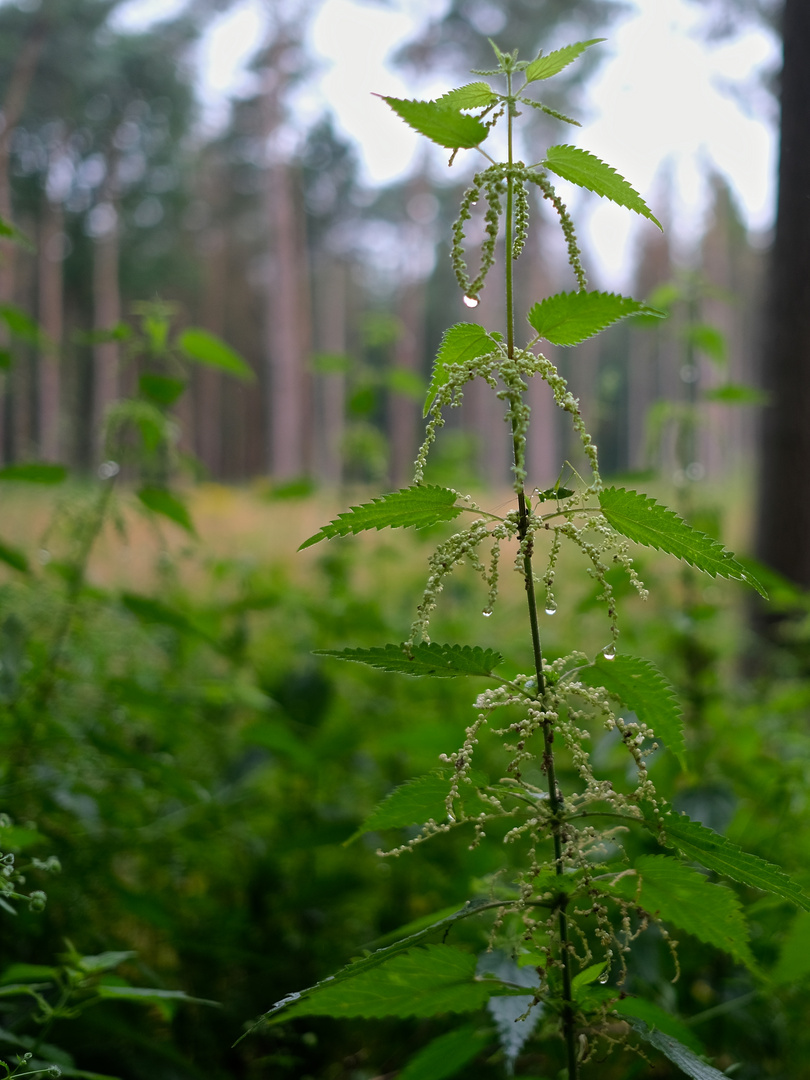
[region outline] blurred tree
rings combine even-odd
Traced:
[[[121,273],[139,291],[153,292],[166,282],[166,257],[182,256],[182,244],[174,243],[179,217],[185,203],[181,183],[187,153],[184,139],[193,121],[193,93],[182,59],[197,30],[191,20],[177,19],[142,34],[114,34],[107,21],[120,0],[53,0],[41,18],[13,8],[0,8],[0,41],[11,54],[25,42],[39,41],[40,63],[19,106],[7,150],[13,165],[15,209],[34,221],[39,243],[36,301],[27,297],[48,335],[37,361],[38,392],[25,391],[31,375],[18,363],[14,412],[19,424],[16,439],[7,434],[6,450],[15,457],[27,453],[28,432],[37,434],[40,454],[51,459],[60,455],[60,411],[65,353],[62,347],[65,288],[73,294],[80,324],[90,321],[97,330],[108,330],[121,319]],[[76,423],[80,443],[93,444],[88,432],[117,394],[118,359],[116,342],[106,341],[96,345],[92,406],[80,387],[77,393]],[[28,401],[37,401],[37,423],[27,422]],[[122,264],[121,237],[125,229],[128,243]],[[20,100],[21,92],[10,84],[7,93]],[[90,306],[93,313],[89,320],[83,314]]]
[[[772,399],[764,415],[757,523],[757,557],[803,588],[810,588],[810,412],[810,64],[806,61],[810,47],[810,5],[804,0],[785,0],[782,16],[783,63],[780,81],[780,144],[777,218],[770,273],[763,346],[763,382]]]

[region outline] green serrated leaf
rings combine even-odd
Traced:
[[[398,1080],[448,1080],[459,1073],[461,1069],[482,1051],[486,1044],[487,1034],[471,1026],[464,1026],[446,1033],[433,1040],[413,1057],[408,1062],[398,1076]]]
[[[713,577],[717,576],[748,583],[767,599],[767,594],[759,581],[738,562],[733,555],[717,541],[694,529],[675,513],[651,498],[635,491],[612,487],[600,492],[599,497],[602,513],[616,531],[638,543],[672,554]]]
[[[540,336],[555,345],[568,346],[576,345],[621,319],[639,314],[662,318],[665,314],[638,301],[613,293],[579,291],[553,295],[533,305],[528,314],[528,321]]]
[[[470,109],[490,106],[498,100],[498,96],[485,82],[477,81],[449,91],[438,98],[436,104],[451,107],[456,110],[461,109]]]
[[[411,646],[390,644],[383,647],[363,648],[351,648],[343,650],[315,650],[315,655],[323,655],[365,664],[382,670],[417,676],[454,677],[474,675],[488,677],[492,675],[494,668],[503,662],[503,656],[495,650],[477,647],[432,643]]]
[[[810,897],[777,866],[744,851],[725,837],[682,814],[671,813],[664,817],[664,834],[660,833],[657,817],[649,807],[644,807],[645,822],[666,846],[674,848],[703,866],[747,886],[778,895],[804,909],[810,911]]]
[[[495,980],[476,978],[476,956],[448,945],[428,945],[414,948],[350,979],[321,983],[304,998],[291,1003],[285,1010],[284,1020],[299,1016],[322,1015],[340,1017],[380,1018],[384,1017],[421,1018],[444,1014],[477,1011],[494,995],[525,995],[525,989],[517,990]]]
[[[705,1048],[689,1026],[678,1018],[649,1000],[627,996],[611,1005],[613,1011],[626,1018],[633,1018],[643,1021],[649,1029],[657,1029],[682,1043],[695,1054],[700,1055],[705,1054]]]
[[[423,411],[423,417],[427,416],[439,389],[448,381],[447,364],[463,364],[492,352],[497,348],[497,343],[480,325],[471,323],[459,323],[445,331],[434,364],[431,381],[427,394]]]
[[[725,1074],[704,1062],[686,1046],[670,1035],[658,1029],[649,1028],[642,1019],[628,1017],[628,1022],[640,1036],[657,1049],[693,1080],[725,1080]]]
[[[366,833],[386,829],[422,825],[431,820],[446,820],[447,815],[445,803],[450,788],[448,775],[435,772],[404,783],[393,790],[383,799],[353,835],[345,842],[346,846]]]
[[[572,993],[575,1000],[581,995],[578,993],[599,979],[605,971],[607,965],[603,961],[592,965],[577,974],[572,981]]]
[[[756,970],[757,966],[750,949],[748,928],[737,896],[727,887],[709,881],[704,875],[673,858],[662,856],[641,856],[636,861],[633,874],[623,873],[611,887],[611,891],[640,904],[647,912],[709,944],[728,953],[751,970]]]
[[[575,43],[552,52],[546,56],[541,54],[525,68],[526,83],[548,78],[556,74],[578,58],[587,48],[607,39],[598,38]]]
[[[0,469],[0,481],[24,482],[51,485],[62,483],[67,477],[68,471],[64,466],[55,464],[35,462],[10,465]]]
[[[13,568],[23,573],[29,572],[30,568],[27,557],[24,552],[17,548],[6,544],[0,541],[0,561]]]
[[[147,486],[142,488],[137,492],[137,496],[141,503],[151,511],[165,517],[181,527],[191,534],[196,535],[195,529],[188,510],[184,503],[175,495],[167,489]]]
[[[544,164],[549,170],[564,179],[630,209],[652,221],[663,231],[661,224],[654,216],[642,198],[619,173],[596,156],[585,150],[561,143],[548,149]]]
[[[245,381],[255,381],[255,373],[242,357],[216,336],[200,328],[189,328],[179,337],[178,344],[183,353],[191,360],[226,372]]]
[[[639,720],[654,730],[656,734],[676,757],[682,768],[686,769],[686,747],[684,742],[682,712],[673,688],[656,666],[645,659],[618,654],[611,662],[599,655],[593,665],[576,672],[576,679],[591,687],[601,686],[635,713]]]
[[[410,126],[439,145],[451,149],[474,148],[486,138],[489,130],[480,120],[460,112],[458,107],[450,107],[434,101],[423,101],[400,99],[383,96],[383,100]]]
[[[402,489],[374,499],[370,502],[351,507],[349,511],[343,513],[301,544],[298,550],[302,550],[322,540],[375,529],[380,530],[387,527],[420,529],[453,519],[463,512],[463,508],[455,505],[458,496],[454,491],[435,485],[421,485]]]

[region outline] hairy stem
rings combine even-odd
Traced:
[[[519,517],[518,534],[523,553],[523,573],[531,631],[538,700],[542,702],[545,696],[545,683],[533,567],[533,548],[525,487],[522,483],[517,493]],[[507,354],[510,360],[514,359],[513,217],[514,210],[513,147],[514,104],[512,100],[512,77],[508,77],[508,161],[505,224],[505,272],[507,339]],[[562,1024],[567,1056],[568,1080],[578,1080],[575,1022],[569,949],[568,921],[563,900],[558,910],[558,924],[563,991],[562,1010]],[[543,721],[543,765],[548,778],[550,807],[552,812],[552,832],[556,874],[560,876],[564,873],[563,852],[563,801],[557,784],[553,750],[554,735],[552,722],[549,718]],[[519,422],[517,416],[513,416],[512,426],[513,450],[517,475],[521,475]]]

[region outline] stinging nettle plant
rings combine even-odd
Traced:
[[[779,868],[745,852],[722,836],[670,808],[649,778],[648,757],[662,746],[684,766],[686,753],[681,712],[671,686],[651,662],[618,651],[618,611],[610,571],[620,567],[641,597],[647,594],[630,557],[631,542],[669,553],[708,575],[745,582],[764,595],[760,584],[730,552],[645,494],[602,484],[594,446],[575,398],[539,345],[575,346],[627,316],[663,314],[632,298],[588,290],[574,225],[551,177],[586,188],[659,224],[638,193],[615,170],[584,149],[556,144],[534,165],[515,160],[515,124],[525,106],[577,124],[527,95],[600,40],[574,43],[528,62],[493,46],[497,65],[476,74],[499,82],[473,81],[431,102],[383,98],[412,128],[453,153],[475,149],[486,161],[463,197],[451,244],[453,266],[467,306],[475,307],[503,236],[506,325],[498,332],[464,321],[445,331],[424,405],[427,426],[412,485],[345,511],[300,546],[385,527],[418,529],[453,520],[462,526],[431,554],[427,584],[405,643],[321,653],[388,671],[435,678],[480,677],[492,684],[475,699],[476,715],[455,751],[442,755],[442,768],[394,789],[356,834],[420,825],[418,835],[380,855],[397,855],[434,836],[472,825],[472,848],[497,826],[521,857],[459,910],[404,928],[400,939],[353,962],[329,979],[277,1002],[251,1030],[303,1016],[418,1018],[489,1011],[488,1025],[466,1026],[438,1037],[407,1064],[400,1077],[453,1076],[476,1056],[499,1047],[508,1073],[529,1039],[539,1040],[569,1080],[620,1043],[643,1055],[642,1040],[695,1080],[722,1076],[705,1061],[691,1028],[656,1003],[632,997],[623,988],[632,943],[653,924],[671,948],[673,979],[679,971],[674,928],[725,952],[759,978],[740,901],[715,875],[767,892],[810,910],[810,900]],[[465,385],[482,378],[504,404],[513,450],[514,507],[502,516],[482,510],[469,496],[424,481],[427,457],[448,409],[461,405]],[[450,574],[465,561],[483,578],[487,616],[498,596],[500,554],[509,542],[516,551],[513,566],[524,582],[532,667],[511,679],[497,674],[505,658],[493,649],[432,642],[429,622]],[[577,651],[550,661],[543,656],[541,619],[556,612],[555,573],[565,544],[579,550],[605,609],[608,643],[594,658]],[[527,240],[531,189],[552,205],[562,227],[575,288],[538,301],[528,310],[529,341],[520,345],[515,314],[513,267]],[[580,441],[590,474],[575,486],[530,490],[527,477],[528,382],[532,377],[545,381]],[[586,745],[601,727],[627,748],[630,780],[623,791],[597,775]],[[482,739],[501,737],[509,764],[496,782],[477,768],[475,751]],[[464,230],[481,200],[486,206],[477,274],[468,269]],[[482,145],[498,122],[506,129],[506,161],[496,161]],[[470,950],[461,927],[481,925],[482,955]],[[560,785],[561,762],[574,782]]]

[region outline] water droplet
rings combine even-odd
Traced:
[[[557,604],[553,599],[549,599],[546,603],[545,609],[545,613],[550,616],[554,615],[557,611]]]
[[[485,617],[490,617],[492,614],[492,610],[491,608],[487,608],[482,611],[482,615]]]
[[[115,477],[120,472],[120,467],[116,461],[108,460],[99,465],[97,472],[100,479],[105,480]]]
[[[50,552],[47,549],[43,548],[38,551],[38,558],[41,565],[46,565],[50,562],[52,557]]]
[[[598,978],[598,982],[603,985],[607,983],[609,979],[609,969],[605,968]]]
[[[467,307],[472,308],[477,307],[479,303],[479,299],[476,297],[468,296],[464,296],[463,302]]]
[[[616,645],[612,643],[606,646],[602,651],[602,654],[605,660],[611,661],[615,659],[616,653]]]

